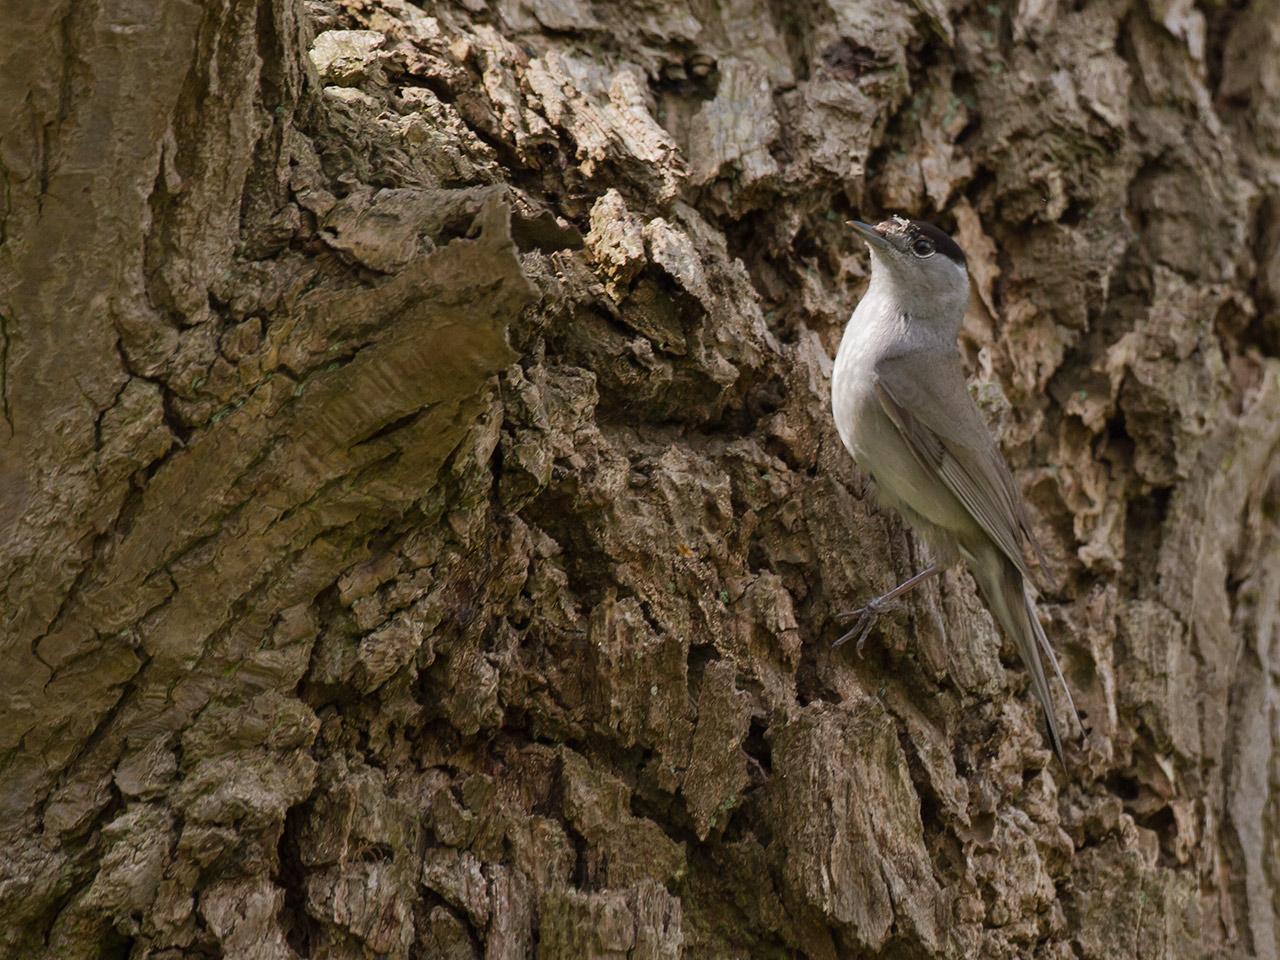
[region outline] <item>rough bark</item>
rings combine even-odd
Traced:
[[[330,958],[1019,957],[1278,957],[1280,924],[1280,4],[1031,0],[1010,4],[821,0],[461,0],[416,7],[402,0],[4,1],[0,42],[0,576],[0,956],[28,958]],[[1051,761],[1023,672],[959,569],[881,623],[865,659],[831,649],[836,613],[913,572],[921,557],[842,451],[830,422],[827,374],[841,325],[865,282],[865,258],[842,221],[892,210],[941,220],[967,247],[977,290],[961,347],[1062,583],[1041,605],[1090,732],[1062,770]]]

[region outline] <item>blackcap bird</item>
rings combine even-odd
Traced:
[[[1041,656],[1053,667],[1079,725],[1069,691],[1037,615],[1026,581],[1048,581],[1045,558],[1030,530],[1019,491],[968,390],[955,343],[970,296],[965,254],[949,236],[932,224],[895,217],[874,226],[854,220],[849,223],[871,250],[871,282],[845,329],[835,362],[832,380],[833,414],[840,438],[859,466],[874,479],[882,502],[899,510],[932,548],[934,562],[923,571],[850,615],[858,621],[835,645],[856,637],[859,652],[877,616],[901,595],[963,557],[993,614],[1014,644],[1031,677],[1034,692],[1045,712],[1052,747],[1062,761],[1062,742]]]

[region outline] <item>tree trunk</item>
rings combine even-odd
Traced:
[[[0,956],[20,958],[397,958],[1278,957],[1280,930],[1280,2],[949,4],[831,0],[438,0],[172,0],[0,0],[0,439],[0,614]],[[976,293],[960,345],[1060,581],[1041,606],[1088,732],[1053,762],[1026,677],[962,569],[953,569],[878,624],[864,657],[830,647],[845,611],[927,562],[842,449],[829,417],[829,358],[866,278],[866,255],[843,221],[887,211],[939,220],[967,249]]]

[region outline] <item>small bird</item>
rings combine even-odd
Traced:
[[[859,221],[848,222],[870,247],[872,270],[870,284],[844,331],[832,375],[833,415],[842,441],[859,466],[874,479],[882,502],[899,510],[931,547],[935,561],[924,570],[860,609],[840,616],[857,618],[853,628],[836,641],[836,646],[856,637],[859,653],[878,615],[909,590],[964,558],[996,619],[1015,643],[1046,717],[1050,742],[1064,766],[1062,743],[1041,655],[1051,664],[1079,726],[1071,695],[1038,617],[1026,582],[1050,582],[1044,555],[1030,530],[1019,491],[968,390],[955,342],[970,297],[965,254],[953,239],[931,223],[895,217],[873,226]],[[1029,556],[1034,556],[1041,580],[1033,576]]]

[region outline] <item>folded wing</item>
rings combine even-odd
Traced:
[[[964,506],[990,538],[1027,578],[1038,584],[1053,583],[1044,554],[1029,527],[1023,503],[1009,471],[966,388],[958,357],[948,351],[926,366],[927,376],[921,377],[920,354],[912,355],[909,365],[904,357],[881,360],[876,366],[876,389],[881,405],[922,467],[936,475]],[[1033,573],[1027,561],[1028,553],[1035,557],[1039,575]]]

